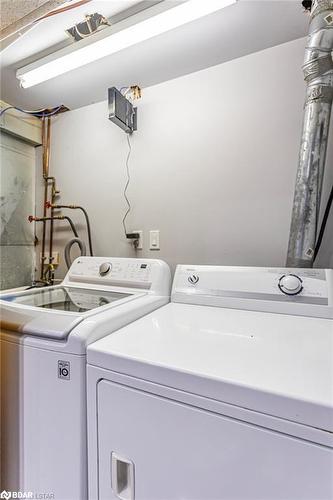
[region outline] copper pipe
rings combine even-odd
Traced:
[[[45,119],[46,118],[42,117],[42,154],[42,161],[43,173],[43,177],[45,177],[45,152],[44,154],[45,146]]]
[[[49,272],[49,278],[48,282],[52,284],[54,280],[53,255],[53,251],[54,215],[53,206],[48,206],[47,201],[49,197],[48,195],[49,189],[49,181],[51,181],[51,197],[52,205],[54,204],[56,197],[59,192],[56,188],[56,178],[49,176],[50,154],[51,116],[46,117],[42,115],[42,152],[43,156],[42,161],[43,170],[44,190],[43,218],[40,219],[43,223],[42,241],[41,264],[41,273],[40,277],[44,282],[45,278],[45,267],[46,229],[47,221],[50,220],[49,237],[49,264],[46,272]],[[50,209],[50,217],[47,217],[48,209]],[[71,225],[73,230],[72,221],[69,221]]]
[[[54,227],[53,222],[54,222],[53,218],[54,214],[53,212],[53,208],[51,205],[50,212],[50,220],[49,243],[49,262],[50,270],[50,278],[52,283],[54,276],[54,269],[52,265],[53,263],[53,233]],[[49,116],[47,119],[48,134],[47,135],[47,163],[48,167],[47,171],[49,175],[49,169],[50,147],[50,137],[51,123],[51,119]],[[55,183],[55,178],[52,178],[51,198],[53,204],[55,200],[55,190],[56,192]],[[43,201],[46,203],[47,199]]]
[[[52,180],[51,191],[51,199],[55,200],[55,194],[56,190],[55,185],[55,178],[49,176],[50,147],[51,117],[43,118],[43,167],[44,189],[43,227],[42,252],[41,279],[44,279],[47,271],[49,271],[49,281],[52,284],[54,276],[54,269],[52,265],[53,259],[52,252],[53,254],[53,211],[51,208],[51,219],[46,218],[47,212],[47,207],[46,202],[48,198],[49,184],[49,180]],[[49,263],[47,269],[44,273],[45,263],[46,229],[46,220],[50,220],[49,237]]]
[[[44,190],[44,202],[47,200],[48,196],[48,188],[46,170],[46,125],[45,116],[42,119],[42,164],[43,168]],[[42,236],[42,243],[41,262],[41,266],[40,279],[43,280],[44,278],[45,253],[46,233],[46,223],[45,219],[43,223]],[[47,213],[47,208],[45,202],[44,204],[43,211],[43,217],[46,217]]]
[[[42,241],[41,270],[41,278],[43,277],[44,273],[45,252],[46,240],[46,223],[44,220],[43,224],[42,235]],[[44,180],[44,198],[46,198],[47,200],[48,194],[48,185],[47,180]],[[45,207],[43,211],[43,216],[46,217],[47,212]]]
[[[50,140],[51,122],[51,116],[47,117],[47,132],[46,151],[46,165],[47,169],[46,172],[46,176],[49,176],[49,165],[50,147]]]

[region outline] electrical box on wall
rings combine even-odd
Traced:
[[[114,87],[108,88],[108,99],[109,119],[114,123],[123,129],[126,133],[131,133],[137,129],[137,108],[133,106],[131,102],[119,91]]]
[[[60,257],[59,252],[52,252],[52,263],[54,266],[58,266],[60,263]],[[48,263],[49,263],[50,259],[49,258],[49,252],[45,252],[44,254],[45,258],[45,262]],[[40,262],[42,262],[42,254],[40,254]]]

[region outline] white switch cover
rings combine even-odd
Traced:
[[[158,230],[151,230],[150,233],[150,250],[160,250],[160,231]]]
[[[139,234],[139,238],[138,243],[136,247],[137,250],[142,250],[143,248],[143,231],[141,230],[134,230],[133,233],[137,233]]]

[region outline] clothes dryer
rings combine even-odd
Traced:
[[[179,500],[332,500],[333,493],[333,270],[304,269],[244,268],[204,266],[179,266],[175,275],[171,302],[111,335],[90,345],[88,352],[89,491],[91,500]]]

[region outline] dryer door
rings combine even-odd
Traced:
[[[331,449],[213,413],[108,381],[102,380],[98,385],[98,422],[99,500],[119,499],[124,500],[242,500],[246,499],[267,500],[282,500],[330,499],[333,494],[332,474],[333,454]]]

